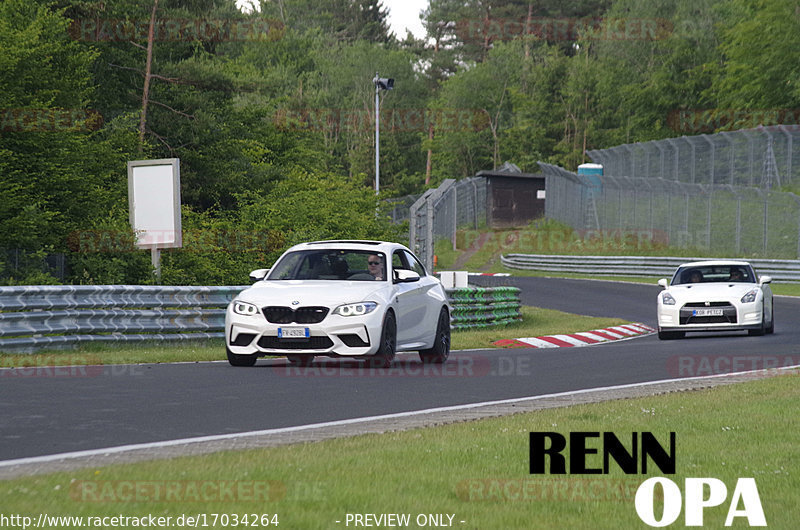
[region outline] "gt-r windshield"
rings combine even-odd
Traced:
[[[315,249],[291,252],[283,256],[271,270],[265,280],[340,280],[363,281],[386,281],[386,262],[384,253],[363,250]]]
[[[729,283],[756,283],[757,281],[754,272],[750,266],[737,264],[726,264],[724,265],[704,265],[700,266],[696,265],[681,267],[676,271],[672,281],[672,285],[700,283],[712,283],[716,282]]]

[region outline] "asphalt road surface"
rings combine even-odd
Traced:
[[[309,369],[290,367],[284,359],[263,359],[253,368],[233,368],[225,362],[64,368],[16,373],[0,369],[0,460],[4,460],[123,445],[303,425],[313,423],[631,383],[705,375],[732,369],[764,368],[800,359],[800,299],[775,297],[776,326],[774,335],[750,338],[746,333],[689,335],[682,341],[659,341],[655,335],[589,347],[548,349],[518,349],[454,352],[445,367],[424,367],[415,354],[401,354],[391,370],[366,369],[360,362],[321,358]],[[588,315],[618,317],[654,326],[657,286],[566,279],[514,278],[523,291],[522,303]]]

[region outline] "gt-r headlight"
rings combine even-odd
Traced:
[[[234,313],[245,316],[252,316],[258,314],[259,310],[257,306],[246,302],[238,301],[233,301],[233,309]]]
[[[662,295],[662,303],[665,305],[674,305],[676,304],[676,300],[669,293],[665,292]]]
[[[757,289],[752,289],[746,293],[741,299],[742,304],[743,303],[751,303],[755,301],[759,290]]]
[[[376,310],[378,303],[370,301],[368,302],[355,303],[340,305],[333,310],[333,314],[335,314],[346,317],[353,316],[362,316]]]

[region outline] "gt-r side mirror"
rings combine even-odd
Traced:
[[[395,269],[394,272],[394,283],[400,283],[415,282],[420,280],[420,275],[416,272],[411,270],[401,269]]]
[[[772,282],[772,277],[770,276],[763,276],[761,279],[760,284],[768,284]]]
[[[249,277],[252,282],[256,282],[264,279],[268,273],[269,273],[270,269],[257,269],[250,272]]]
[[[668,280],[664,278],[658,280],[658,285],[666,289],[667,287],[668,289]]]

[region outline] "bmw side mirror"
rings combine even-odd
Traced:
[[[420,275],[416,272],[411,270],[401,269],[395,269],[394,272],[394,283],[400,283],[415,282],[420,280]]]
[[[658,280],[658,285],[665,289],[668,288],[668,280],[664,278]]]
[[[257,269],[250,272],[249,277],[251,282],[255,282],[263,280],[266,276],[269,273],[270,269]]]

